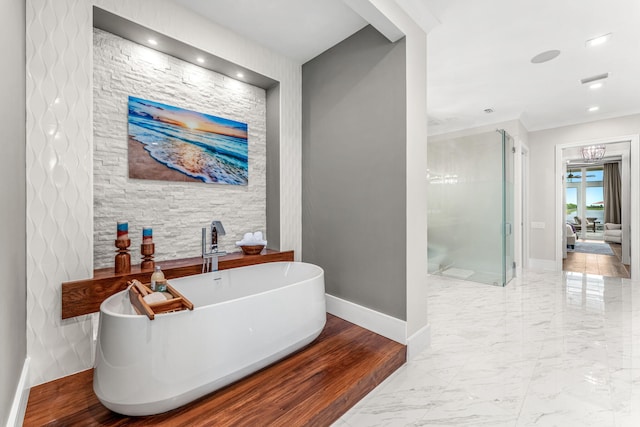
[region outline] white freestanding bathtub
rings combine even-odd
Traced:
[[[220,271],[170,280],[170,284],[194,304],[195,309],[156,315],[154,321],[136,313],[130,304],[127,290],[107,298],[101,305],[93,386],[98,399],[108,408],[120,414],[137,416],[161,413],[176,408],[248,375],[288,355],[313,341],[324,328],[326,317],[323,270],[315,265],[297,262],[275,262]]]

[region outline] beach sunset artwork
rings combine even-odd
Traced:
[[[140,179],[214,183],[236,185],[248,185],[248,139],[247,124],[130,96],[128,100],[128,150],[129,178]]]

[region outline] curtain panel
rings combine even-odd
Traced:
[[[608,163],[603,165],[604,169],[603,185],[604,187],[604,222],[619,224],[621,223],[621,181],[619,167],[619,163]]]

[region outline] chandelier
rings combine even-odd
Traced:
[[[581,149],[581,153],[584,161],[586,162],[593,163],[601,160],[604,156],[606,149],[605,145],[594,145],[592,146],[586,146]]]

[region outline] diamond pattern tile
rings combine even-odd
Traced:
[[[27,5],[27,205],[27,280],[28,352],[31,358],[31,385],[47,381],[89,367],[91,362],[88,334],[90,323],[84,318],[63,322],[60,318],[60,283],[73,278],[89,277],[92,270],[92,195],[90,184],[92,179],[91,146],[91,3],[83,1],[60,1],[28,0]]]

